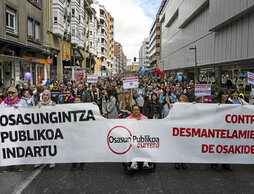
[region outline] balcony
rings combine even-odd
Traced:
[[[78,45],[77,44],[78,48],[79,48],[83,49],[84,47],[84,41],[83,40],[79,40]]]
[[[105,15],[100,15],[100,19],[99,17],[100,21],[104,21],[105,23],[106,19]]]
[[[103,58],[107,59],[106,54],[105,52],[102,52],[101,55],[102,60]]]
[[[105,45],[106,44],[101,44],[102,51],[103,49],[107,51],[107,49]]]

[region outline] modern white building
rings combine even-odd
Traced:
[[[96,12],[96,16],[98,19],[98,30],[97,35],[98,33],[97,42],[99,43],[97,49],[97,50],[100,54],[100,57],[102,61],[102,65],[105,66],[107,66],[107,45],[106,47],[107,41],[107,21],[106,10],[104,6],[100,4],[99,5],[99,1],[95,1],[92,5]]]
[[[254,28],[254,0],[186,0],[182,1],[176,0],[164,0],[159,11],[161,26],[161,63],[160,68],[166,71],[169,76],[176,76],[180,73],[184,74],[189,79],[194,79],[203,83],[215,83],[224,85],[230,80],[233,84],[238,85],[240,84],[246,86],[246,74],[248,70],[254,72],[254,40],[253,36]]]
[[[90,53],[95,56],[98,56],[98,53],[100,56],[99,47],[100,49],[100,44],[98,44],[98,39],[100,39],[99,35],[101,35],[97,32],[99,31],[98,23],[98,19],[96,15],[90,15],[89,26],[89,34],[88,32],[89,40],[89,53]]]
[[[52,14],[53,24],[52,33],[70,40],[71,44],[75,46],[80,48],[84,48],[85,44],[85,32],[84,23],[85,15],[84,4],[84,0],[53,0],[52,3]]]
[[[149,41],[149,36],[147,39],[146,37],[142,43],[142,46],[140,47],[139,56],[139,67],[150,67],[149,58],[150,55],[149,50],[149,46],[150,42]]]

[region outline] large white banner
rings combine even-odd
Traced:
[[[254,137],[254,106],[248,105],[228,105],[206,104],[175,104],[167,118],[162,120],[131,120],[123,119],[108,120],[103,118],[100,114],[97,105],[81,103],[83,104],[60,105],[53,107],[31,108],[9,108],[1,109],[0,116],[0,140],[1,144],[0,151],[0,166],[24,164],[59,163],[86,162],[114,162],[147,161],[161,163],[174,163],[178,162],[193,163],[233,163],[254,164],[254,145],[253,141]]]

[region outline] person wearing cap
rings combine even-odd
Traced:
[[[9,89],[7,91],[7,96],[4,100],[0,105],[0,108],[11,107],[19,108],[17,107],[21,106],[20,102],[20,98],[18,98],[18,92],[16,88],[12,86],[13,87],[9,87]],[[12,171],[16,169],[20,172],[23,172],[25,167],[24,165],[19,165],[21,166],[10,166],[5,170],[2,172],[6,173]]]
[[[16,88],[12,86],[13,87],[9,87],[9,90],[8,88],[7,93],[8,95],[0,105],[0,108],[10,107],[14,107],[17,108],[20,104],[20,98],[18,98],[18,92]]]

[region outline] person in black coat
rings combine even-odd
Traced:
[[[147,111],[147,115],[146,116],[150,119],[161,119],[162,106],[159,102],[159,99],[156,93],[152,93],[151,98],[146,105],[147,107],[145,108],[149,111]]]
[[[232,104],[228,99],[229,95],[228,95],[229,93],[227,89],[223,88],[219,91],[217,98],[218,105],[219,104]],[[223,164],[221,165],[222,169],[232,171],[231,165],[229,164]],[[211,168],[217,171],[218,169],[219,171],[219,164],[213,163],[215,164],[211,164]]]

